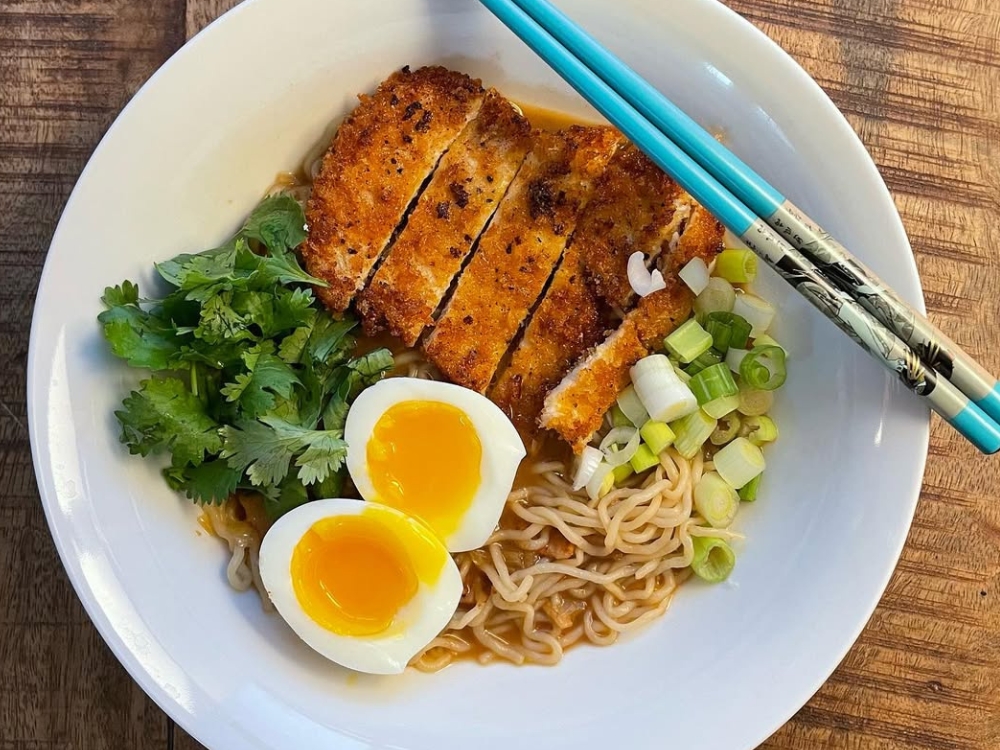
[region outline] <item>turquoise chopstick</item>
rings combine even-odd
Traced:
[[[758,220],[758,216],[705,172],[694,160],[626,102],[624,98],[599,78],[584,64],[551,36],[524,11],[508,0],[480,0],[488,8],[577,91],[612,122],[637,146],[666,171],[700,203],[705,206],[736,234],[742,236]]]
[[[703,128],[644,79],[546,0],[512,0],[571,53],[587,63],[588,67],[652,123],[718,179],[759,217],[771,216],[785,201],[784,196]]]
[[[927,319],[914,310],[832,236],[679,108],[547,0],[511,0],[578,59],[586,61],[587,66],[746,205],[814,263],[827,277],[832,279],[920,355],[924,362],[944,376],[996,421],[1000,423],[1000,382]]]
[[[882,364],[899,375],[902,382],[984,453],[1000,452],[1000,426],[948,380],[926,366],[912,350],[845,291],[835,286],[815,266],[762,219],[715,179],[593,71],[512,0],[479,0],[576,90],[615,125],[638,147],[749,246],[810,302]]]

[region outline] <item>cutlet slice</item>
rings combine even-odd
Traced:
[[[662,267],[668,287],[641,299],[613,333],[574,368],[546,397],[540,421],[541,426],[552,430],[570,444],[575,452],[580,453],[601,425],[604,415],[629,382],[629,368],[653,349],[660,347],[662,339],[690,315],[693,295],[678,277],[676,271],[694,257],[700,257],[709,263],[721,248],[723,228],[709,213],[699,206],[695,206],[681,234],[675,251],[661,253]]]
[[[539,133],[530,152],[480,241],[478,249],[465,269],[446,308],[423,347],[429,359],[452,381],[480,392],[485,391],[517,331],[540,295],[561,257],[567,241],[575,227],[580,210],[586,205],[597,179],[623,137],[611,127],[572,127],[557,133]]]
[[[489,396],[522,430],[535,430],[545,397],[584,353],[602,341],[609,320],[608,307],[624,311],[635,302],[626,272],[628,257],[637,250],[654,257],[672,237],[691,210],[689,204],[678,199],[683,193],[675,183],[633,144],[627,144],[618,149],[597,181],[594,192],[582,215],[561,263],[543,299],[535,311],[507,367],[500,374]]]
[[[402,231],[367,287],[358,297],[357,306],[367,334],[372,335],[386,328],[408,346],[414,345],[426,326],[433,325],[433,315],[459,272],[473,244],[496,209],[531,146],[531,125],[497,90],[490,90],[476,118],[470,122],[442,159],[431,181],[422,194]]]
[[[582,354],[602,340],[606,325],[606,308],[587,283],[579,245],[576,240],[582,227],[578,227],[577,232],[564,254],[563,259],[542,301],[533,314],[520,343],[515,350],[507,367],[501,372],[489,394],[490,399],[502,409],[518,428],[531,433],[536,427],[546,393],[556,384]]]
[[[386,79],[372,96],[361,96],[359,106],[344,120],[323,160],[306,214],[310,233],[302,254],[309,272],[330,285],[316,290],[318,296],[332,312],[344,311],[362,286],[393,235],[406,210],[441,157],[480,108],[485,93],[479,81],[441,67],[428,67],[413,71],[406,67]]]
[[[636,250],[645,253],[649,264],[673,236],[690,213],[691,200],[674,181],[632,143],[616,152],[587,211],[588,230],[582,252],[589,282],[599,297],[614,308],[625,312],[634,302],[635,296],[627,277],[627,260]]]

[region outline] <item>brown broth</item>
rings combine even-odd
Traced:
[[[542,106],[518,102],[517,105],[533,127],[548,131],[556,131],[574,125],[597,125],[597,122],[587,122],[561,111],[549,109]]]

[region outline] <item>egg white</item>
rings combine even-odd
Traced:
[[[289,512],[276,522],[264,537],[260,551],[260,574],[268,594],[280,614],[298,636],[321,655],[350,669],[373,674],[397,674],[403,672],[409,661],[444,629],[457,609],[463,586],[458,567],[445,549],[441,550],[444,562],[438,579],[432,586],[421,582],[416,594],[397,614],[391,627],[384,633],[365,636],[346,636],[335,633],[318,624],[303,610],[294,591],[290,569],[293,551],[302,537],[316,522],[329,517],[359,515],[369,505],[356,499],[324,499],[303,505]],[[381,506],[381,511],[392,513],[415,524],[420,523],[391,508]]]
[[[367,501],[380,502],[367,466],[367,445],[378,421],[387,410],[401,402],[417,400],[433,401],[448,404],[460,410],[469,418],[481,443],[480,484],[457,529],[444,538],[445,545],[451,553],[480,548],[496,528],[520,462],[525,457],[525,448],[517,430],[499,407],[479,393],[453,384],[423,379],[399,377],[386,379],[364,390],[352,405],[347,417],[344,436],[348,444],[346,464],[357,490]],[[448,456],[441,455],[442,465],[448,461]],[[434,435],[428,435],[427,440],[434,440]]]

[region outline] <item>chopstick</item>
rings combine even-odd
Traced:
[[[622,95],[636,81],[603,78],[587,64],[594,61],[591,55],[599,45],[574,45],[580,53],[579,58],[542,25],[543,18],[566,39],[581,40],[584,33],[544,0],[479,0],[485,6],[662,169],[751,248],[802,295],[885,367],[898,374],[904,385],[921,398],[982,452],[994,453],[1000,450],[1000,425],[950,381],[929,366],[892,331],[865,309],[849,292],[838,287],[795,247],[701,166]],[[755,204],[768,197],[775,201],[781,196],[761,179],[746,181],[758,194]],[[739,160],[723,148],[722,167]],[[640,91],[653,88],[647,83],[632,93],[633,99],[641,100]],[[605,50],[598,58],[611,57]]]
[[[622,61],[601,45],[547,0],[512,0],[525,12],[614,89],[641,114],[678,145],[757,215],[817,266],[822,273],[846,291],[920,356],[923,362],[948,379],[996,422],[1000,422],[1000,382],[928,320],[910,307],[887,285],[833,237],[734,154]]]

